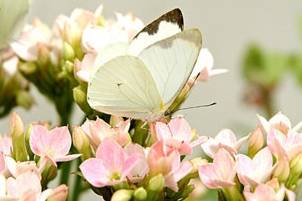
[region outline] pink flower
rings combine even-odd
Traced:
[[[26,25],[24,29],[21,33],[20,38],[16,41],[11,43],[11,46],[15,53],[21,58],[26,61],[35,61],[38,59],[39,55],[39,51],[43,48],[47,47],[49,42],[50,42],[51,37],[51,33],[48,27],[41,22],[37,19],[35,19],[33,23],[33,25]]]
[[[263,129],[267,134],[269,133],[271,128],[274,128],[279,130],[283,133],[285,134],[289,131],[288,130],[292,129],[292,125],[291,122],[288,117],[283,114],[280,112],[279,112],[275,115],[268,121],[263,117],[259,115],[258,116],[259,121]],[[293,128],[293,130],[298,131],[302,125],[302,122]]]
[[[81,41],[82,34],[84,30],[88,25],[97,23],[97,20],[96,12],[98,14],[102,11],[102,6],[100,6],[95,13],[92,12],[87,10],[81,9],[76,9],[71,13],[70,17],[63,15],[59,15],[55,21],[54,25],[54,29],[53,27],[55,33],[62,38],[71,45],[75,45]]]
[[[40,175],[33,171],[27,171],[15,177],[11,177],[7,178],[0,174],[0,200],[23,201],[42,201],[51,200],[62,201],[66,200],[68,191],[66,186],[62,185],[54,189],[48,189],[42,192],[42,188],[40,182]]]
[[[0,153],[0,174],[1,174],[5,171],[6,167],[6,166],[3,153],[1,151]]]
[[[181,162],[180,154],[176,151],[169,151],[165,145],[163,141],[159,141],[152,145],[150,150],[148,154],[148,162],[150,170],[150,174],[154,176],[160,174],[162,174],[165,178],[165,186],[166,186],[176,192],[177,192],[178,188],[177,183],[179,181],[189,173],[190,173],[193,167],[192,167],[191,163],[187,161]]]
[[[286,189],[284,186],[282,186],[277,190],[279,191],[275,191],[274,188],[267,184],[259,184],[253,193],[249,191],[244,190],[244,195],[246,199],[246,201],[283,201],[286,194],[287,200],[291,201],[295,201],[296,199],[295,193]]]
[[[82,171],[83,175],[88,182],[92,185],[96,187],[111,186],[122,182],[127,180],[126,177],[128,177],[133,169],[139,163],[140,157],[135,153],[128,155],[126,151],[117,143],[113,139],[108,138],[103,140],[96,152],[96,158],[92,158],[85,161],[80,165],[80,170]]]
[[[247,156],[242,154],[238,154],[237,157],[237,172],[240,182],[244,185],[250,186],[254,186],[258,184],[264,183],[269,180],[273,170],[273,160],[272,155],[269,149],[266,147],[258,152],[254,157],[255,158],[251,159]]]
[[[131,142],[131,139],[128,133],[128,131],[130,127],[130,120],[124,121],[123,120],[118,123],[115,127],[113,127],[105,122],[105,121],[99,118],[98,118],[94,121],[90,120],[86,120],[84,124],[81,127],[86,134],[87,134],[92,144],[95,148],[106,138],[110,137],[115,139],[119,144],[123,146]]]
[[[236,175],[236,163],[234,159],[231,154],[227,151],[222,148],[218,150],[218,152],[214,155],[213,162],[213,163],[202,165],[199,169],[199,175],[201,179],[205,186],[211,189],[226,188],[235,185],[234,179]]]
[[[67,199],[68,195],[68,187],[65,185],[61,185],[53,189],[48,189],[42,192],[41,197],[40,195],[40,200],[55,201],[65,201]]]
[[[93,74],[95,69],[98,67],[95,64],[96,58],[96,54],[90,53],[86,53],[82,61],[78,61],[78,59],[75,63],[75,69],[74,74],[75,72],[75,77],[82,81],[87,82],[89,81],[91,74]]]
[[[87,26],[83,33],[82,40],[82,46],[86,52],[94,53],[98,53],[102,54],[102,50],[107,46],[111,44],[122,42],[127,44],[144,26],[143,22],[138,18],[137,18],[131,14],[123,15],[119,13],[116,13],[117,20],[108,20],[103,26],[95,25],[91,25]],[[102,40],[99,39],[102,38]]]
[[[33,125],[30,136],[30,147],[34,154],[39,156],[42,158],[47,158],[51,160],[55,163],[56,162],[60,162],[69,161],[74,159],[80,156],[80,154],[78,154],[68,155],[71,145],[71,137],[68,129],[66,126],[62,127],[57,127],[51,130],[49,130],[45,127],[40,125]]]
[[[135,182],[141,181],[147,174],[149,172],[149,168],[148,163],[146,158],[146,154],[144,148],[138,144],[130,144],[125,147],[125,151],[129,157],[134,153],[137,155],[138,159],[137,165],[130,171],[128,178],[130,181]]]
[[[267,136],[267,143],[269,148],[276,157],[279,158],[286,157],[289,161],[291,160],[300,153],[302,152],[302,135],[293,130],[288,130],[287,134],[282,133],[280,130],[275,129],[271,129]]]
[[[5,155],[11,156],[9,155],[11,155],[12,147],[12,139],[10,137],[6,136],[0,136],[0,152],[1,152]]]
[[[172,148],[178,150],[181,155],[185,155],[193,153],[192,152],[193,147],[198,145],[206,141],[207,137],[203,136],[202,136],[198,139],[194,141],[192,141],[193,135],[192,129],[191,128],[187,121],[182,117],[177,117],[175,118],[174,118],[167,124],[160,122],[156,122],[155,128],[156,130],[157,138],[159,141],[163,141],[167,146]]]
[[[7,75],[11,76],[15,75],[16,71],[17,73],[19,60],[17,56],[12,56],[12,57],[6,60],[2,63],[2,66],[5,71],[7,74]]]
[[[224,129],[220,131],[215,138],[211,138],[209,139],[204,143],[201,146],[203,150],[209,157],[213,158],[215,154],[221,147],[229,151],[230,153],[235,154],[239,149],[244,141],[248,139],[248,136],[242,138],[238,140],[237,140],[235,135],[231,130],[227,129]]]
[[[43,166],[39,168],[35,162],[36,161],[31,161],[17,162],[12,158],[7,156],[6,158],[5,156],[5,161],[7,169],[10,175],[16,178],[20,175],[27,172],[33,172],[40,176],[38,177],[41,178],[40,174],[42,171]]]
[[[214,65],[214,60],[212,55],[208,49],[206,48],[202,48],[200,51],[198,58],[192,73],[190,79],[196,80],[195,79],[195,77],[198,76],[197,80],[202,81],[206,81],[211,77],[220,74],[225,73],[228,71],[225,69],[212,69]]]

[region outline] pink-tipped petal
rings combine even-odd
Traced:
[[[114,171],[121,171],[125,160],[125,154],[122,147],[112,139],[108,138],[104,140],[98,148],[96,154],[96,158],[98,158],[102,159],[103,163],[103,164],[105,167]]]
[[[108,170],[103,166],[102,162],[103,163],[101,159],[89,159],[85,161],[80,165],[80,169],[83,174],[83,175],[87,181],[91,184],[96,187],[101,187],[105,186],[108,181],[109,183]]]
[[[58,127],[51,130],[48,137],[48,143],[52,151],[54,156],[61,156],[66,155],[68,154],[72,143],[71,140],[71,136],[69,131],[67,127],[65,126],[63,127]]]
[[[176,117],[172,119],[168,124],[170,131],[175,139],[186,142],[190,142],[192,137],[191,132],[191,128],[187,121],[182,117]]]
[[[30,146],[33,153],[40,156],[44,154],[45,150],[49,148],[48,143],[47,134],[48,136],[48,131],[44,126],[38,125],[34,125],[32,128],[30,136]]]
[[[169,125],[164,124],[166,123],[160,122],[156,122],[155,126],[157,138],[157,140],[167,140],[171,138],[172,136],[171,131],[168,126]]]

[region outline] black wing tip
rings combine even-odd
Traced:
[[[182,12],[180,9],[181,8],[176,8],[167,12],[156,19],[147,25],[139,32],[137,34],[134,38],[137,38],[142,32],[146,32],[150,35],[151,35],[157,32],[159,25],[161,21],[165,21],[175,23],[179,26],[182,31],[184,27],[184,22]]]

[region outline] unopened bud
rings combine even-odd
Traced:
[[[134,191],[134,199],[137,201],[141,201],[146,200],[147,196],[147,191],[142,187],[139,188]]]
[[[111,199],[111,201],[127,201],[131,200],[133,194],[133,190],[130,190],[123,189],[116,191],[113,195]]]
[[[36,64],[32,62],[28,62],[22,63],[20,62],[18,66],[21,72],[27,75],[32,74],[35,72],[36,72],[37,68]]]
[[[190,161],[192,165],[193,169],[192,170],[193,173],[198,172],[199,167],[208,163],[208,162],[207,160],[200,157],[196,157],[198,158],[195,158]]]
[[[257,127],[250,136],[248,140],[248,156],[250,157],[254,157],[259,150],[263,148],[265,142],[264,137],[264,136],[260,127]]]
[[[86,93],[87,89],[85,89],[85,87],[81,85],[79,85],[73,89],[73,96],[75,101],[81,109],[86,115],[89,115],[93,113],[93,111],[89,105],[87,101],[87,97]]]
[[[302,153],[298,155],[290,162],[291,173],[294,174],[300,175],[302,172]]]
[[[17,105],[18,105],[26,109],[30,109],[34,102],[34,100],[32,96],[26,91],[19,91],[18,90],[16,99]]]
[[[68,195],[68,187],[65,185],[61,185],[52,190],[50,197],[48,197],[47,201],[65,201],[67,199]]]
[[[48,65],[48,64],[50,57],[50,52],[47,46],[43,44],[38,44],[38,58],[37,63],[38,61],[39,66],[43,66]]]
[[[68,43],[64,42],[63,47],[63,56],[65,60],[73,61],[75,57],[75,53],[73,47]]]
[[[164,178],[162,174],[159,174],[159,175],[152,177],[149,182],[148,186],[148,190],[157,192],[161,191],[164,187],[165,182]]]
[[[16,161],[26,161],[28,158],[28,156],[26,148],[25,139],[24,128],[23,123],[20,117],[15,113],[13,113],[11,117],[10,124],[10,131],[12,139],[13,147],[13,156]]]
[[[273,174],[274,177],[279,178],[277,179],[281,182],[285,182],[289,176],[290,172],[290,168],[288,160],[284,158],[285,159],[280,159],[277,163],[275,168]]]
[[[117,116],[113,115],[111,115],[110,120],[110,125],[113,127],[117,126],[117,124],[123,121],[124,121],[122,117]]]
[[[39,162],[39,167],[41,172],[42,178],[41,182],[42,186],[46,185],[57,176],[57,168],[55,164],[50,160],[48,159],[42,158]]]
[[[73,130],[73,136],[72,134],[73,142],[73,143],[75,147],[81,155],[81,158],[83,161],[91,157],[92,155],[92,153],[89,140],[87,136],[84,131],[83,131],[81,127],[75,127]]]

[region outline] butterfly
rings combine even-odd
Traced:
[[[9,41],[14,33],[19,29],[21,25],[25,15],[27,14],[29,8],[30,2],[30,0],[0,0],[0,49],[3,48],[8,45]]]
[[[108,51],[103,51],[103,61],[97,71],[92,75],[88,84],[87,96],[87,100],[90,106],[97,111],[113,115],[138,119],[150,122],[161,118],[166,115],[178,96],[182,93],[192,73],[200,51],[202,42],[202,37],[199,29],[184,29],[182,12],[177,8],[163,15],[149,24],[138,33],[127,46],[114,45],[110,47]]]

